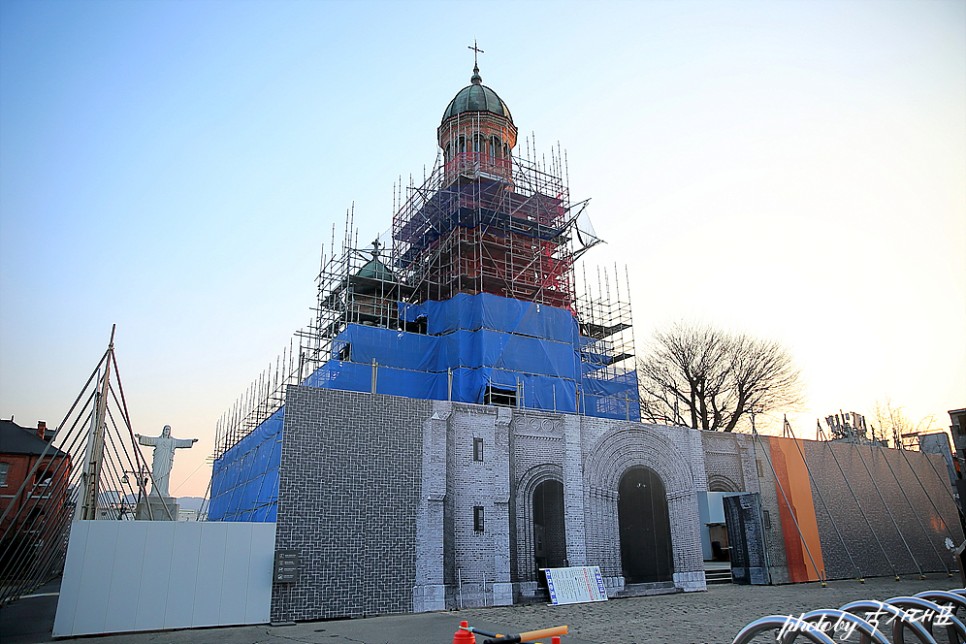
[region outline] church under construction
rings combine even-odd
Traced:
[[[343,238],[323,256],[314,322],[219,422],[208,521],[276,523],[274,551],[298,558],[297,571],[271,588],[271,620],[282,621],[505,604],[541,598],[542,567],[598,566],[608,595],[705,590],[704,560],[729,549],[736,581],[773,583],[948,571],[953,562],[941,545],[946,536],[960,544],[962,529],[937,457],[883,447],[708,432],[641,422],[627,281],[614,272],[580,271],[578,260],[599,241],[586,219],[587,202],[570,199],[564,155],[558,150],[545,163],[530,152],[518,155],[517,127],[506,104],[474,67],[470,82],[445,107],[437,133],[439,160],[424,182],[399,191],[389,238],[362,247],[350,218]],[[711,540],[709,526],[726,526],[726,536]]]
[[[276,445],[284,424],[285,385],[294,384],[316,388],[546,411],[632,421],[640,420],[630,309],[619,275],[597,272],[595,289],[584,276],[580,290],[576,287],[575,261],[598,242],[584,213],[588,202],[571,203],[560,152],[552,155],[549,166],[513,156],[518,134],[507,105],[483,82],[476,67],[470,83],[448,105],[437,133],[441,155],[435,168],[421,186],[410,185],[393,218],[391,247],[375,240],[369,248],[359,248],[350,218],[340,248],[333,240],[331,257],[324,257],[318,280],[318,303],[315,322],[300,334],[299,351],[286,351],[274,370],[267,372],[219,427],[216,452],[224,466],[257,442]],[[274,518],[274,486],[259,483],[243,493],[232,478],[230,487],[212,486],[212,518]],[[252,470],[259,474],[278,467],[278,450],[265,456],[273,465]]]

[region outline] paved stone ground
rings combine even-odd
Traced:
[[[868,579],[864,585],[854,581],[830,582],[826,589],[817,584],[776,586],[711,586],[707,592],[612,600],[602,603],[557,607],[542,605],[462,611],[459,616],[474,624],[474,620],[483,619],[523,630],[565,623],[570,625],[572,636],[561,640],[570,644],[589,642],[613,644],[674,643],[708,643],[729,642],[750,621],[770,614],[793,615],[819,608],[835,608],[856,599],[882,599],[934,589],[948,590],[955,587],[954,580],[936,575],[933,579],[896,581],[891,578]],[[775,641],[773,636],[762,641]]]
[[[761,587],[728,585],[713,586],[706,592],[608,600],[600,603],[563,606],[537,605],[475,609],[414,615],[385,616],[359,619],[301,623],[291,626],[255,626],[119,635],[57,641],[83,644],[152,644],[158,643],[267,644],[451,644],[453,633],[462,619],[483,630],[515,632],[564,624],[570,625],[570,634],[562,639],[563,644],[728,643],[750,621],[769,614],[795,614],[818,608],[834,608],[856,599],[886,599],[892,596],[914,594],[923,590],[956,588],[955,579],[933,574],[928,580],[907,579],[897,582],[890,578],[868,579],[864,585],[854,581],[830,582],[826,589],[814,584]],[[10,609],[22,602],[49,600],[49,598],[22,600],[0,611],[0,641],[21,644],[49,641],[50,626],[46,627],[46,636],[38,639],[36,626],[27,639],[12,636]],[[760,640],[775,642],[773,637]]]

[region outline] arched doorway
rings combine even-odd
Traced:
[[[726,476],[715,474],[709,474],[708,479],[708,488],[710,492],[739,492],[740,490],[739,486],[732,480]]]
[[[730,557],[730,540],[726,514],[724,508],[724,497],[739,493],[739,487],[734,481],[723,475],[713,474],[708,476],[708,493],[703,495],[706,499],[707,508],[698,511],[708,518],[710,522],[704,525],[702,538],[708,543],[702,547],[705,549],[705,561],[709,557],[706,545],[710,545],[710,559],[716,561],[728,561]],[[706,564],[706,575],[708,583],[712,583],[712,577]],[[727,578],[730,580],[730,571]]]
[[[621,478],[618,490],[618,514],[622,570],[626,583],[638,583],[668,581],[672,580],[673,566],[669,516],[665,488],[660,478],[653,470],[643,467],[633,467],[625,472]]]
[[[564,567],[566,563],[566,543],[563,496],[563,483],[557,480],[550,479],[538,484],[534,490],[533,501],[534,556],[537,569],[552,567]]]

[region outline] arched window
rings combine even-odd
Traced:
[[[500,148],[500,143],[498,138],[494,136],[495,137],[491,137],[489,145],[489,155],[492,157],[498,157]]]
[[[478,153],[482,151],[482,137],[478,134],[473,135],[473,152]]]
[[[458,138],[458,153],[466,153],[466,144],[465,137],[461,134]]]

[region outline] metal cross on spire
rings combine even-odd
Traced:
[[[478,48],[476,40],[475,38],[473,46],[468,46],[468,48],[474,51],[474,64],[473,73],[471,77],[471,83],[478,85],[482,84],[482,79],[479,73],[477,55],[484,52],[482,49]]]
[[[485,53],[483,49],[478,48],[476,39],[475,38],[473,46],[468,46],[468,49],[474,50],[474,68],[478,67],[477,55],[480,53]]]

